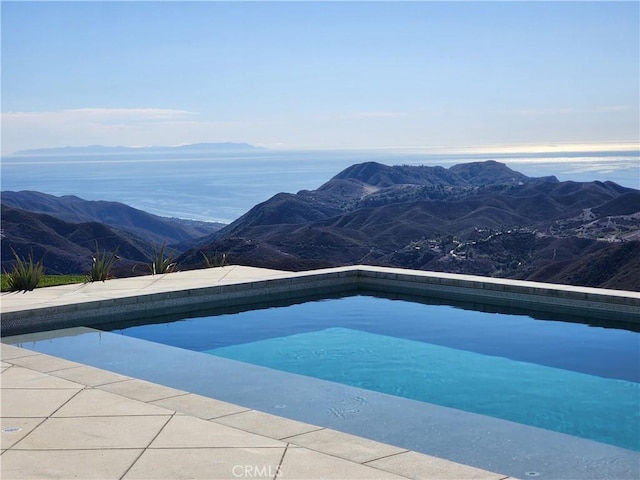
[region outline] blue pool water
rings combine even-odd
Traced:
[[[529,316],[475,311],[444,305],[433,305],[365,296],[356,296],[274,308],[117,329],[117,333],[239,361],[498,418],[568,434],[633,450],[640,450],[640,337],[637,332],[617,328],[605,328],[558,320],[537,320]]]
[[[330,328],[321,331],[276,338],[245,344],[209,350],[214,355],[417,400],[482,414],[639,450],[639,384],[621,380],[611,379],[425,343],[342,328]]]

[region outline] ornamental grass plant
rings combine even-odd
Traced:
[[[207,268],[222,267],[226,264],[227,258],[227,254],[223,254],[219,255],[216,251],[212,254],[207,254],[202,251],[200,252],[203,257],[204,267]]]
[[[13,254],[15,258],[16,263],[10,272],[3,272],[6,275],[8,288],[9,291],[30,291],[35,289],[44,275],[43,260],[36,262],[33,259],[33,252],[29,253],[28,261],[22,258],[12,249]]]
[[[117,254],[117,249],[110,253],[104,252],[100,252],[97,241],[96,243],[96,251],[95,255],[92,259],[92,265],[87,278],[88,282],[103,281],[111,278],[111,272],[114,264],[119,258]]]
[[[154,254],[151,266],[151,271],[153,275],[157,274],[161,274],[170,273],[174,271],[176,266],[172,255],[165,256],[166,242],[164,242],[159,250],[154,251]]]

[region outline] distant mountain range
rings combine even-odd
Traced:
[[[88,270],[98,242],[100,250],[111,252],[117,249],[122,260],[119,264],[120,275],[127,276],[135,263],[148,263],[155,250],[166,244],[171,252],[181,252],[190,246],[192,241],[219,230],[224,224],[160,217],[117,202],[89,201],[73,196],[58,197],[39,192],[27,191],[14,192],[8,191],[1,193],[2,215],[1,252],[3,270],[7,270],[14,258],[12,249],[25,259],[32,251],[36,259],[43,258],[48,273],[84,273]],[[137,273],[145,272],[139,268]]]
[[[90,146],[72,146],[48,148],[21,150],[13,153],[12,156],[82,155],[112,154],[127,153],[163,153],[178,152],[226,153],[243,152],[262,151],[266,149],[245,143],[239,143],[225,142],[223,143],[203,143],[174,146],[153,146],[139,147],[109,146],[94,145]]]
[[[351,166],[317,189],[290,194],[282,193],[256,206],[239,219],[209,237],[178,259],[184,269],[196,264],[201,250],[227,252],[234,261],[248,265],[295,270],[353,264],[368,264],[534,280],[640,291],[640,192],[611,182],[560,182],[554,177],[530,178],[495,161],[457,164],[451,168],[420,166],[389,166],[371,162]]]
[[[352,264],[368,264],[640,291],[640,191],[608,182],[560,182],[554,177],[530,178],[495,161],[459,164],[450,168],[421,166],[388,166],[373,162],[352,165],[315,190],[278,194],[248,211],[245,215],[223,228],[154,216],[113,202],[88,202],[75,197],[54,197],[36,192],[2,192],[2,262],[5,269],[12,259],[10,247],[23,254],[32,248],[36,258],[44,254],[45,265],[52,271],[69,273],[86,268],[97,239],[105,250],[117,248],[126,261],[121,263],[119,275],[126,275],[133,265],[147,261],[154,246],[164,242],[173,244],[180,269],[202,268],[204,255],[227,254],[231,263],[289,270],[300,270]]]

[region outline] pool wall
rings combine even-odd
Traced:
[[[29,295],[37,294],[38,290],[12,297],[2,296],[1,332],[3,336],[79,326],[88,326],[164,315],[187,314],[192,311],[262,304],[269,302],[290,301],[320,295],[344,295],[361,293],[403,294],[432,299],[465,301],[488,305],[504,306],[554,313],[567,313],[576,316],[640,323],[640,293],[474,276],[367,266],[352,266],[302,272],[261,271],[274,273],[268,278],[250,280],[239,275],[235,280],[220,284],[197,286],[177,281],[195,272],[180,272],[166,275],[154,283],[154,291],[119,289],[107,299],[100,295],[73,295],[79,287],[69,286],[68,292],[49,304],[25,305]],[[119,286],[126,287],[128,278],[106,282],[120,282]],[[230,266],[224,268],[251,271],[249,267]],[[23,306],[11,304],[10,300],[21,300]],[[99,292],[100,284],[91,284]]]
[[[591,318],[597,318],[640,323],[640,293],[636,292],[583,287],[465,275],[381,268],[375,267],[363,267],[358,269],[359,289],[372,292],[389,293],[397,293],[443,299],[473,302],[482,304],[504,306],[554,313],[564,313]]]

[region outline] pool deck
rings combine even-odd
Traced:
[[[215,286],[239,284],[264,280],[291,277],[291,272],[241,266],[225,266],[227,267],[196,270],[159,275],[150,275],[110,280],[99,282],[65,285],[37,289],[30,292],[7,292],[0,294],[0,311],[4,314],[12,312],[32,310],[43,308],[50,309],[72,305],[77,306],[107,300],[133,298],[154,294],[168,294],[175,291],[206,288]]]
[[[1,391],[2,440],[0,462],[0,477],[4,479],[92,478],[101,479],[176,479],[191,478],[214,479],[254,478],[311,479],[505,479],[510,477],[317,426],[279,417],[221,401],[114,373],[25,349],[2,344]],[[0,296],[2,318],[39,319],[75,312],[82,316],[97,306],[117,309],[119,301],[130,306],[176,300],[175,292],[210,292],[209,288],[255,285],[276,281],[270,288],[255,291],[263,295],[280,295],[280,283],[309,280],[308,288],[325,287],[314,272],[294,273],[247,267],[229,267],[46,288],[24,293],[5,293]],[[385,276],[403,282],[406,270],[368,268],[368,274]],[[636,308],[640,294],[613,291],[607,296],[623,298],[623,308]],[[344,279],[354,269],[330,269],[333,275]],[[565,288],[581,295],[598,294],[595,289]],[[456,276],[455,282],[477,282],[478,277]],[[522,283],[523,288],[560,288]],[[237,291],[232,288],[224,291],[225,299]],[[504,283],[492,283],[504,292]],[[447,282],[454,277],[440,274]]]
[[[14,346],[2,344],[0,413],[2,422],[0,473],[1,479],[172,479],[234,479],[238,478],[301,479],[506,479],[510,477],[317,426],[290,420],[210,398],[125,376]],[[291,277],[292,273],[231,265],[224,268],[115,280],[99,283],[51,287],[30,292],[1,294],[1,313],[77,307],[111,299],[136,298],[210,286],[229,285]]]

